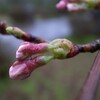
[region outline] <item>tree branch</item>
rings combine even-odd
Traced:
[[[47,42],[47,41],[41,38],[36,37],[29,34],[16,27],[7,27],[6,23],[2,22],[0,22],[0,34],[5,35],[13,35],[15,38],[19,39],[30,42],[39,43]],[[11,29],[12,29],[12,30],[11,31]]]
[[[100,51],[100,39],[94,41],[93,42],[81,45],[72,44],[74,45],[72,49],[67,56],[67,58],[70,58],[75,56],[80,53],[92,52],[91,53],[98,51],[99,49]]]

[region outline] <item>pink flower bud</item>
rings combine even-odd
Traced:
[[[42,53],[48,50],[46,49],[48,48],[47,45],[47,43],[44,43],[36,44],[28,42],[24,42],[18,49],[16,53],[16,57],[18,60],[22,60],[29,57],[33,55],[33,54]]]
[[[68,3],[66,6],[68,11],[79,11],[87,9],[87,5],[84,3],[76,4],[78,3]]]
[[[59,10],[65,10],[66,8],[66,3],[68,3],[63,0],[60,1],[60,2],[56,4],[56,8]]]
[[[64,10],[73,11],[77,11],[86,10],[87,8],[87,4],[84,2],[80,0],[61,0],[58,4],[57,2],[56,8],[60,10]]]
[[[22,61],[17,61],[11,66],[9,70],[9,74],[10,78],[16,80],[20,80],[28,78],[32,72],[32,71],[41,66],[47,63],[44,61],[44,57],[40,56],[42,57],[37,57],[29,59]]]

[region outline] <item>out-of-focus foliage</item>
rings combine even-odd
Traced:
[[[16,9],[20,8],[20,10],[23,9],[28,9],[31,10],[29,9],[34,7],[37,11],[39,11],[54,12],[55,8],[55,4],[56,4],[58,0],[51,0],[53,1],[49,0],[0,0],[0,12],[3,13],[8,13],[10,11],[14,11]],[[11,8],[15,7],[14,8],[14,9]]]

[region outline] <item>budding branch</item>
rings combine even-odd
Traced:
[[[77,44],[74,43],[66,39],[56,39],[52,41],[49,41],[49,42],[43,39],[36,37],[33,36],[28,34],[20,29],[16,27],[10,27],[5,24],[6,23],[1,22],[0,27],[0,33],[4,35],[12,35],[16,38],[23,40],[23,41],[27,41],[20,45],[16,53],[16,56],[17,62],[14,63],[11,67],[9,71],[9,74],[12,79],[24,79],[30,76],[30,75],[34,68],[35,69],[41,66],[46,64],[52,60],[57,59],[67,59],[75,56],[80,53],[84,53],[88,52],[92,53],[97,51],[100,50],[100,39],[97,40],[93,42],[81,45]],[[32,55],[37,55],[35,54],[40,54],[40,56],[35,56],[37,57],[32,58]],[[49,55],[47,54],[48,52],[49,54]],[[24,65],[26,66],[23,66]],[[20,71],[17,71],[18,70]]]

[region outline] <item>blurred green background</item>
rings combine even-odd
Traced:
[[[84,82],[91,67],[93,61],[95,57],[96,53],[92,54],[89,53],[81,54],[73,58],[64,60],[56,60],[51,62],[45,66],[39,68],[33,72],[31,76],[27,79],[22,81],[18,81],[12,80],[10,79],[8,74],[9,68],[16,59],[15,58],[15,54],[17,49],[22,41],[15,38],[11,36],[6,36],[0,35],[0,100],[75,100],[75,99],[79,93],[82,86]],[[31,34],[35,36],[41,37],[48,40],[52,40],[56,38],[67,38],[76,43],[86,43],[94,40],[98,38],[100,38],[100,11],[91,10],[86,12],[79,12],[75,13],[75,12],[71,13],[67,12],[68,11],[62,12],[58,11],[55,7],[56,3],[60,0],[0,0],[0,20],[8,23],[8,25],[16,26]],[[100,94],[99,96],[100,90],[99,92],[100,89],[98,89],[97,100],[100,100]]]

